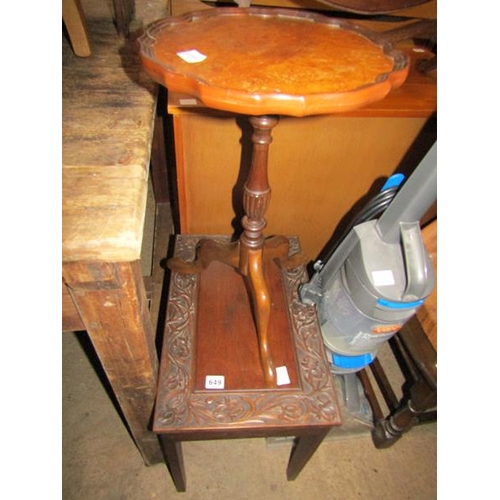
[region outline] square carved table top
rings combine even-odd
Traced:
[[[280,269],[274,262],[269,262],[265,270],[273,298],[273,305],[269,339],[277,364],[285,367],[290,381],[274,389],[266,386],[259,361],[256,336],[246,289],[242,277],[229,266],[215,262],[200,274],[171,274],[156,408],[153,427],[155,432],[163,433],[182,440],[220,437],[261,435],[265,429],[265,435],[281,435],[287,431],[291,435],[298,430],[325,428],[340,424],[340,412],[323,346],[315,309],[300,302],[297,294],[298,286],[308,279],[303,265],[291,270]],[[177,236],[174,255],[185,260],[193,260],[200,236],[182,235]],[[207,376],[224,376],[224,388],[211,389],[206,387]],[[299,251],[297,239],[290,238],[290,254]],[[215,237],[221,241],[229,241],[228,237]],[[225,300],[229,294],[233,300]]]

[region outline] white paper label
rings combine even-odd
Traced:
[[[208,389],[224,389],[225,381],[225,377],[222,375],[208,375],[210,376],[206,376],[205,383],[205,388]]]
[[[393,272],[390,270],[383,270],[379,271],[373,271],[372,276],[373,282],[375,286],[385,286],[394,285],[395,283]]]
[[[178,52],[177,55],[182,58],[185,62],[192,63],[197,63],[201,62],[205,60],[207,56],[194,49],[195,50],[190,50]]]
[[[286,366],[276,367],[277,383],[278,386],[290,384],[290,379],[287,370]]]
[[[197,100],[193,98],[182,98],[180,99],[179,100],[179,104],[182,105],[197,105]]]

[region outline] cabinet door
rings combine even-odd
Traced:
[[[303,118],[282,117],[274,131],[269,156],[269,181],[272,189],[271,202],[266,217],[268,223],[265,232],[266,236],[278,234],[299,236],[303,251],[311,260],[315,259],[342,220],[369,191],[372,196],[380,189],[386,177],[409,166],[400,164],[428,120],[421,117],[369,117],[316,116]],[[251,151],[251,128],[245,117],[217,116],[201,113],[174,115],[180,222],[181,232],[195,234],[232,234],[241,227],[243,186],[250,165]]]

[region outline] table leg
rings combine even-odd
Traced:
[[[62,5],[62,15],[70,40],[71,46],[76,56],[83,57],[87,57],[91,55],[91,50],[85,17],[85,15],[80,0],[63,0]]]
[[[154,336],[150,320],[139,261],[119,263],[85,262],[63,263],[63,279],[77,308],[119,404],[131,434],[147,465],[163,462],[163,457],[157,436],[149,428],[155,398],[158,364],[154,343]]]
[[[330,427],[314,434],[299,436],[296,441],[291,453],[287,469],[287,479],[291,481],[297,478],[297,477],[314,453],[330,430]]]
[[[404,433],[409,431],[418,421],[418,417],[436,406],[437,402],[437,393],[423,378],[419,378],[410,389],[410,399],[407,401],[391,415],[384,419],[377,421],[372,433],[372,437],[375,447],[379,449],[387,448],[393,445]]]
[[[159,436],[162,448],[165,455],[166,463],[172,477],[175,486],[178,492],[186,492],[186,480],[183,457],[182,450],[182,443],[178,441],[174,441],[164,437],[160,434]]]
[[[278,118],[270,116],[254,116],[249,118],[254,130],[252,137],[252,160],[249,173],[244,187],[243,206],[245,214],[242,220],[243,232],[238,242],[227,244],[206,240],[200,242],[195,261],[185,262],[177,258],[170,259],[168,265],[171,270],[183,274],[200,272],[215,260],[226,263],[238,269],[241,274],[247,278],[254,307],[254,313],[259,345],[259,352],[263,371],[267,385],[271,387],[276,386],[276,372],[275,365],[268,341],[268,327],[271,310],[271,301],[264,274],[264,258],[273,259],[285,267],[298,265],[298,258],[288,258],[288,239],[283,237],[264,238],[263,231],[266,226],[265,215],[270,202],[271,190],[268,180],[268,153],[272,138],[272,131],[278,122]]]

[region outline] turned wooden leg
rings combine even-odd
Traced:
[[[411,396],[404,406],[397,410],[390,417],[377,421],[372,432],[372,437],[375,447],[379,449],[387,448],[391,446],[406,432],[411,429],[418,420],[419,415],[435,407],[437,402],[437,392],[423,379],[418,379],[409,392]]]
[[[253,146],[252,159],[249,175],[244,187],[243,204],[245,215],[242,220],[243,232],[240,238],[240,257],[239,268],[241,273],[248,278],[254,305],[254,309],[261,361],[266,381],[269,386],[274,386],[276,382],[276,373],[274,361],[268,343],[268,327],[271,308],[268,288],[264,277],[263,262],[264,240],[263,231],[266,225],[265,215],[270,201],[271,191],[268,180],[268,174],[267,170],[269,145],[272,141],[271,131],[278,124],[278,117],[259,116],[249,118],[254,130],[252,137]]]
[[[270,203],[271,191],[268,180],[268,152],[272,137],[271,132],[278,122],[278,117],[260,116],[249,118],[254,130],[252,137],[253,149],[250,171],[244,187],[243,206],[245,214],[242,220],[243,232],[238,242],[230,243],[220,243],[210,239],[202,240],[197,249],[196,259],[192,262],[186,262],[178,258],[173,258],[168,261],[168,268],[181,274],[198,273],[207,267],[213,260],[225,263],[238,269],[241,274],[247,278],[253,304],[256,329],[258,337],[260,358],[266,382],[270,386],[276,386],[276,371],[268,340],[268,328],[271,311],[271,302],[264,274],[264,252],[267,259],[272,259],[285,268],[304,264],[297,257],[289,258],[289,243],[287,238],[280,236],[265,240],[263,233],[266,223],[265,214]]]

